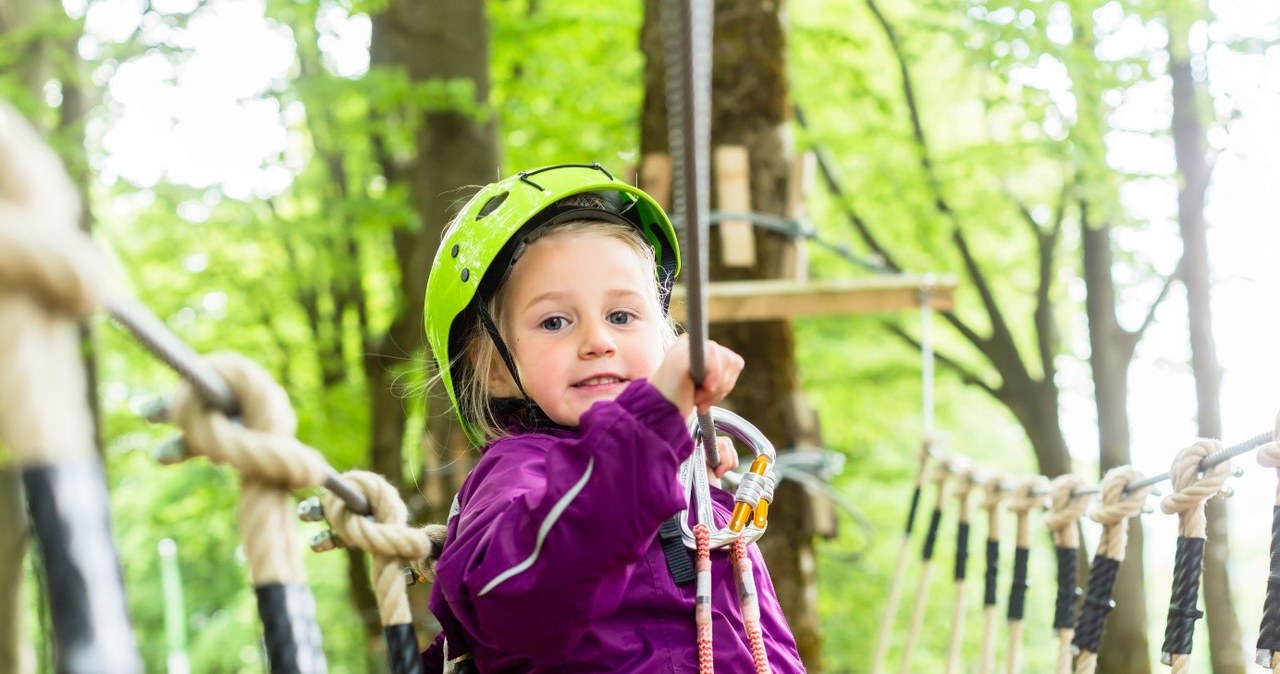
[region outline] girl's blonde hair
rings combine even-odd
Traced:
[[[461,416],[469,421],[485,447],[500,438],[511,434],[511,410],[497,407],[498,399],[490,391],[490,382],[497,376],[511,378],[497,348],[478,313],[468,328],[466,343],[453,366],[457,391],[457,402]],[[560,235],[569,236],[589,234],[608,237],[626,244],[649,269],[657,269],[654,250],[639,230],[630,225],[594,220],[576,220],[547,226],[534,231],[523,245],[529,245],[541,238]],[[659,316],[664,351],[676,340],[676,326],[665,311],[660,298],[659,281],[656,274],[648,288],[647,299],[651,302],[654,315]],[[486,302],[485,308],[502,334],[506,279]],[[564,200],[565,205],[591,207],[594,195],[586,194]],[[512,267],[519,258],[524,246],[513,258]]]

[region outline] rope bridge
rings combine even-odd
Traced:
[[[1130,518],[1154,511],[1146,502],[1157,484],[1169,479],[1174,490],[1160,501],[1161,512],[1178,517],[1178,537],[1161,659],[1176,674],[1191,672],[1190,656],[1196,621],[1205,614],[1197,607],[1206,536],[1204,505],[1209,498],[1232,496],[1228,481],[1244,474],[1230,460],[1253,451],[1260,465],[1277,469],[1277,503],[1273,517],[1270,573],[1257,645],[1256,662],[1273,671],[1280,666],[1280,415],[1273,430],[1225,449],[1219,440],[1199,439],[1175,454],[1169,472],[1147,477],[1129,465],[1112,468],[1096,486],[1075,475],[1062,475],[1050,481],[1042,475],[1017,478],[979,471],[968,458],[924,450],[917,475],[930,477],[919,481],[910,501],[906,541],[910,541],[922,488],[932,482],[937,500],[924,538],[915,605],[901,652],[901,672],[911,672],[930,578],[932,553],[946,504],[954,500],[957,521],[955,555],[956,606],[946,664],[947,672],[965,671],[958,644],[963,640],[966,571],[969,552],[969,491],[981,489],[985,496],[980,506],[988,513],[982,647],[975,672],[988,674],[996,671],[996,612],[1001,541],[1000,507],[1017,519],[1005,629],[1008,641],[1002,670],[1009,674],[1024,671],[1021,658],[1032,523],[1034,513],[1052,537],[1057,559],[1057,592],[1052,608],[1053,628],[1058,637],[1054,674],[1091,674],[1095,672],[1107,614],[1116,606],[1111,597],[1125,554]],[[1078,526],[1086,516],[1102,527],[1083,591],[1077,585],[1081,547]],[[883,628],[871,671],[883,672],[892,628]],[[898,564],[884,622],[893,625],[900,584],[905,574]]]

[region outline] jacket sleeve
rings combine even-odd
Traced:
[[[652,544],[661,522],[686,506],[677,476],[679,465],[692,451],[692,441],[678,410],[647,382],[636,381],[612,402],[598,403],[583,416],[578,434],[567,437],[537,434],[508,438],[492,445],[473,477],[478,480],[459,516],[456,538],[437,564],[437,583],[459,622],[471,638],[494,650],[532,657],[557,657],[573,648],[588,623],[618,606],[631,564]]]

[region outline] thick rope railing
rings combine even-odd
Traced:
[[[951,468],[948,462],[944,461],[935,465],[932,481],[935,485],[936,499],[921,552],[921,570],[911,617],[910,625],[903,651],[900,674],[909,674],[913,671],[912,664],[919,637],[923,627],[933,570],[933,558],[941,522],[948,496],[948,481],[952,474]]]
[[[1044,506],[1048,480],[1042,476],[1032,476],[1022,480],[1007,500],[1006,507],[1016,518],[1014,563],[1006,614],[1008,643],[1006,658],[1006,674],[1018,674],[1021,670],[1021,659],[1026,593],[1029,586],[1028,577],[1031,511]]]
[[[983,627],[979,662],[977,674],[991,674],[994,668],[996,639],[999,552],[1001,535],[1000,518],[1000,508],[1008,493],[1002,484],[1004,479],[1000,476],[994,476],[989,478],[984,487],[984,497],[981,506],[987,515],[987,534],[985,552]]]
[[[234,422],[219,410],[208,408],[191,385],[183,382],[171,398],[170,419],[184,431],[188,456],[207,456],[212,462],[230,465],[240,476],[242,489],[236,514],[262,621],[270,671],[274,674],[322,674],[327,671],[313,600],[296,540],[292,491],[321,486],[330,468],[321,454],[295,439],[296,417],[286,394],[262,367],[247,358],[232,354],[213,354],[205,361],[227,384],[239,402],[243,424]]]
[[[968,561],[971,510],[971,496],[975,483],[972,469],[966,466],[957,470],[953,488],[953,496],[956,502],[957,518],[953,577],[955,588],[955,603],[953,608],[951,632],[946,663],[946,674],[956,674],[963,670],[963,646],[966,621],[965,617],[967,608],[965,591]]]
[[[1142,512],[1146,498],[1151,489],[1149,484],[1130,491],[1127,486],[1140,480],[1142,474],[1128,465],[1109,469],[1102,480],[1100,502],[1090,514],[1090,518],[1104,526],[1090,569],[1084,603],[1075,632],[1073,644],[1078,651],[1074,674],[1094,674],[1097,668],[1097,657],[1107,613],[1116,606],[1111,598],[1119,568],[1124,559],[1127,544],[1129,519]]]
[[[104,286],[106,263],[87,236],[79,230],[80,198],[58,159],[25,118],[0,101],[0,326],[0,446],[7,449],[0,463],[19,474],[32,529],[39,542],[48,591],[56,661],[60,674],[137,673],[143,669],[129,622],[118,557],[111,537],[107,490],[96,442],[78,322],[98,306]],[[5,577],[20,578],[22,558],[16,554],[9,558],[20,567],[5,570]]]
[[[1053,627],[1058,638],[1057,655],[1054,674],[1071,674],[1073,655],[1071,649],[1076,619],[1076,604],[1081,593],[1077,578],[1080,541],[1078,525],[1081,518],[1092,502],[1092,495],[1076,495],[1075,491],[1085,483],[1084,479],[1074,474],[1064,474],[1054,479],[1049,486],[1050,507],[1043,521],[1052,534],[1057,560],[1057,588]]]
[[[1186,674],[1189,670],[1195,623],[1204,613],[1197,608],[1206,536],[1205,501],[1224,492],[1225,483],[1232,473],[1230,462],[1219,463],[1201,474],[1199,465],[1208,456],[1222,450],[1221,441],[1201,439],[1176,454],[1170,472],[1173,492],[1161,500],[1161,510],[1166,514],[1177,514],[1179,518],[1179,535],[1176,546],[1174,573],[1161,660],[1163,664],[1170,665],[1174,674]]]

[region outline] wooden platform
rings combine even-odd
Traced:
[[[890,275],[862,278],[797,280],[766,280],[710,283],[708,292],[709,322],[774,320],[816,315],[884,313],[918,308],[921,288],[928,287],[931,306],[936,310],[950,310],[953,306],[957,279],[950,275]],[[672,314],[677,321],[685,320],[685,284],[679,281],[673,295]]]

